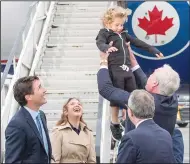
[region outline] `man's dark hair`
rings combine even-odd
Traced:
[[[28,103],[27,102],[25,98],[26,95],[33,94],[33,81],[38,80],[40,79],[36,76],[26,76],[28,77],[23,77],[18,79],[15,83],[13,87],[13,92],[15,100],[19,103],[20,106],[24,106]]]

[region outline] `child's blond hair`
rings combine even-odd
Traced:
[[[132,12],[128,9],[125,9],[121,7],[117,6],[118,7],[113,7],[108,9],[104,14],[102,20],[103,26],[106,26],[106,24],[109,24],[113,22],[115,18],[122,18],[127,19],[128,15],[132,14],[130,13]]]

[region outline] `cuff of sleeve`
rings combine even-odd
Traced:
[[[131,68],[132,72],[136,71],[139,67],[140,69],[140,67],[141,66],[137,65]]]
[[[108,66],[104,65],[103,65],[99,67],[101,68],[100,69],[104,68],[108,69]]]

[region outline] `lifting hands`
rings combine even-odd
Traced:
[[[157,54],[155,54],[157,58],[163,58],[165,56],[161,53]]]

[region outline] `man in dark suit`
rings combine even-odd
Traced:
[[[145,90],[136,90],[131,93],[128,102],[128,110],[127,110],[129,118],[135,126],[135,129],[125,134],[122,139],[121,142],[116,163],[174,163],[175,161],[172,148],[172,139],[170,133],[165,130],[156,124],[152,119],[154,115],[155,110],[154,97]]]
[[[150,93],[154,97],[155,105],[155,114],[153,119],[159,126],[168,131],[175,140],[174,142],[177,143],[176,138],[173,133],[175,126],[178,108],[178,103],[177,96],[175,93],[179,87],[180,83],[180,79],[178,73],[173,70],[169,65],[165,65],[157,69],[147,78],[147,77],[138,64],[136,59],[129,45],[130,58],[131,62],[131,71],[133,71],[139,89],[144,89]],[[114,87],[109,76],[107,59],[109,55],[101,52],[101,62],[100,64],[101,66],[97,76],[98,86],[99,93],[106,99],[115,103],[122,108],[127,109],[126,106],[130,93],[121,89]],[[174,134],[179,134],[177,138],[179,143],[178,148],[174,148],[181,151],[175,151],[174,154],[178,162],[181,163],[183,162],[183,154],[178,152],[183,152],[183,140],[182,135],[180,131],[175,129],[176,133]],[[127,116],[125,127],[125,133],[126,133],[136,128]]]
[[[19,111],[15,114],[9,123],[6,129],[5,134],[6,141],[5,146],[5,163],[50,163],[52,151],[47,127],[46,118],[44,112],[39,110],[41,106],[47,102],[45,96],[46,90],[43,88],[39,79],[37,76],[27,76],[29,77],[24,77],[17,80],[13,88],[14,96],[15,100],[18,102],[21,107]]]

